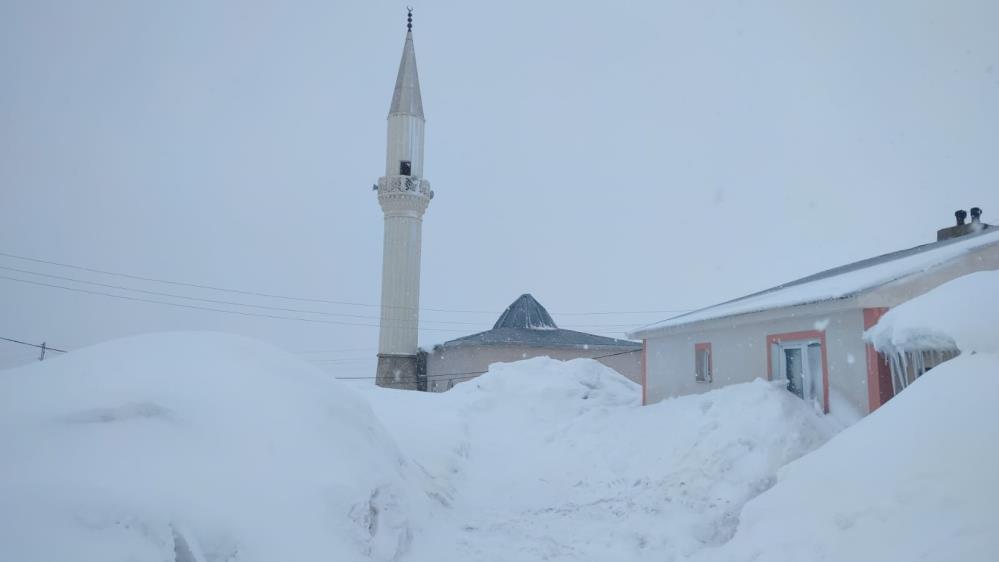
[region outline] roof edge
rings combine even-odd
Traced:
[[[626,337],[634,339],[645,339],[650,336],[661,335],[668,333],[681,333],[694,330],[702,326],[713,322],[730,321],[735,319],[741,323],[746,322],[751,322],[750,318],[768,313],[782,311],[795,308],[820,304],[831,304],[831,310],[840,310],[849,308],[849,301],[855,301],[864,294],[884,285],[877,285],[834,298],[813,300],[797,303],[777,306],[727,315],[695,320],[687,322],[654,327],[643,327],[631,332],[627,332]],[[894,282],[904,279],[904,277],[891,281]]]
[[[626,332],[626,337],[636,339],[644,339],[651,335],[683,331],[687,328],[725,319],[742,318],[767,312],[782,310],[825,302],[840,302],[858,297],[879,288],[922,275],[958,258],[954,256],[926,269],[912,271],[884,281],[829,299],[817,299],[736,313],[692,320],[688,322],[681,321],[685,317],[690,316],[754,297],[777,292],[797,286],[871,267],[934,249],[943,247],[996,233],[996,229],[992,228],[956,238],[921,245],[835,267],[770,288],[718,303],[637,328],[633,331]],[[999,244],[999,238],[969,248],[965,251],[972,252]],[[889,256],[893,258],[885,262],[874,261]],[[822,275],[839,270],[843,271],[827,277]],[[867,264],[857,268],[861,264]]]

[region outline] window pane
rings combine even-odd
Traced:
[[[788,382],[787,389],[798,396],[804,398],[802,373],[803,375],[802,350],[799,348],[789,348],[783,350],[785,363],[785,370]]]
[[[695,350],[695,380],[699,382],[708,382],[711,380],[710,365],[710,351],[706,348],[699,348]]]

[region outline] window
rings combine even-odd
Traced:
[[[400,175],[407,176],[411,176],[411,161],[400,161]]]
[[[711,347],[711,343],[699,343],[695,345],[695,381],[709,383],[713,380],[712,366]]]

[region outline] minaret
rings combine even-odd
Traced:
[[[429,182],[423,178],[424,130],[425,123],[412,34],[412,9],[407,16],[407,32],[397,78],[387,121],[387,153],[385,175],[377,181],[378,200],[384,214],[384,236],[380,331],[376,384],[380,386],[415,390],[417,386],[417,359],[422,217],[433,195]]]

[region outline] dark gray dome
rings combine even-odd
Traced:
[[[612,338],[563,329],[559,329],[545,308],[529,294],[524,294],[511,304],[504,312],[491,330],[455,339],[441,344],[440,348],[449,348],[463,346],[515,346],[581,350],[598,349],[609,351],[622,350],[628,352],[641,349],[642,343]]]
[[[523,294],[506,309],[494,325],[493,329],[508,328],[514,328],[540,330],[556,330],[557,326],[545,308],[530,294]]]

